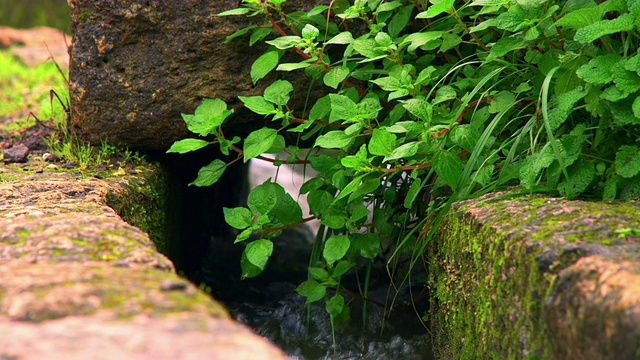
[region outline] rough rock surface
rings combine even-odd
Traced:
[[[3,160],[5,163],[18,162],[27,162],[27,156],[29,153],[29,148],[23,144],[19,144],[3,151]]]
[[[175,274],[172,263],[157,251],[146,233],[126,223],[106,204],[107,200],[121,203],[158,174],[155,170],[141,169],[141,174],[105,177],[104,181],[73,171],[49,170],[39,173],[11,165],[5,165],[0,168],[0,334],[0,359],[284,359],[282,352],[244,326],[229,319],[226,310],[206,294]],[[35,169],[43,164],[29,163],[28,169]]]
[[[521,358],[532,356],[542,359],[636,359],[640,350],[640,205],[636,202],[601,203],[536,197],[497,197],[493,194],[479,199],[461,202],[454,205],[444,225],[441,238],[431,243],[431,252],[432,322],[437,356],[441,358]]]
[[[259,44],[248,47],[248,37],[237,38],[224,45],[225,38],[248,24],[245,17],[216,17],[215,14],[238,6],[238,0],[209,1],[195,0],[170,2],[154,0],[70,0],[73,42],[71,49],[70,79],[71,113],[74,131],[82,138],[96,144],[105,139],[136,149],[166,149],[176,140],[189,135],[180,113],[192,113],[203,97],[223,99],[237,110],[225,126],[225,135],[239,134],[263,125],[264,118],[241,108],[237,96],[248,96],[261,94],[265,86],[275,79],[276,73],[253,86],[249,72],[252,63],[266,49]],[[294,83],[296,90],[291,103],[302,105],[307,89],[298,83],[305,78],[298,73],[280,74]],[[287,2],[288,6],[311,8],[322,0],[293,0]]]

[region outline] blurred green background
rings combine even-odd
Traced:
[[[30,28],[38,26],[50,26],[64,31],[70,34],[70,14],[67,0],[0,0],[0,26],[8,26],[18,28]]]

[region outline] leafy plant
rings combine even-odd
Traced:
[[[323,224],[309,266],[309,278],[296,289],[309,303],[324,300],[332,321],[348,314],[341,277],[382,257],[390,267],[402,253],[411,256],[409,271],[421,260],[426,243],[432,238],[452,202],[518,184],[526,193],[545,192],[568,198],[586,197],[608,199],[639,197],[628,184],[640,184],[640,151],[638,145],[640,118],[640,73],[637,30],[640,23],[640,2],[611,0],[528,1],[378,0],[333,1],[304,12],[285,13],[282,0],[243,0],[242,7],[223,12],[219,16],[245,15],[265,19],[265,23],[252,25],[228,37],[227,42],[248,35],[250,45],[263,40],[271,47],[251,65],[251,76],[255,84],[272,71],[304,71],[310,82],[323,83],[326,93],[303,111],[289,105],[293,84],[279,79],[267,87],[262,96],[238,97],[248,109],[271,120],[274,124],[254,131],[245,138],[227,139],[219,128],[232,111],[219,99],[204,99],[193,115],[182,115],[189,129],[200,137],[177,141],[168,152],[184,153],[216,144],[223,154],[236,153],[234,161],[265,160],[279,166],[283,163],[309,164],[318,174],[300,188],[307,196],[312,215]],[[293,198],[271,179],[255,188],[248,197],[248,208],[224,209],[226,221],[240,231],[235,242],[247,241],[253,232],[260,236],[246,245],[242,259],[243,279],[262,273],[273,250],[272,239],[285,228],[306,222]],[[217,182],[228,164],[217,158],[201,169],[192,185],[207,186]],[[301,139],[313,139],[315,152],[301,152],[297,144],[286,144],[283,132],[298,133]],[[283,52],[297,53],[301,61],[281,63]],[[287,152],[287,159],[267,155]],[[366,298],[366,285],[359,291]]]

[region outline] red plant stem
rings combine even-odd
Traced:
[[[436,136],[435,139],[439,138],[454,127],[458,123],[459,123],[469,109],[474,107],[478,104],[493,99],[493,96],[488,96],[490,97],[485,97],[474,101],[467,105],[459,115],[454,122],[454,124],[449,128],[441,130]]]

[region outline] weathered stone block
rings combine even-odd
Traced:
[[[208,1],[202,0],[169,1],[149,0],[70,0],[73,40],[71,49],[70,78],[71,115],[74,132],[84,139],[96,144],[103,140],[138,149],[166,149],[176,140],[186,137],[188,133],[180,114],[193,112],[203,97],[223,99],[236,109],[236,113],[226,124],[225,133],[241,133],[264,123],[264,118],[241,108],[237,95],[249,96],[261,94],[265,86],[277,77],[285,77],[294,83],[296,90],[292,102],[302,105],[307,91],[301,81],[306,79],[298,73],[273,74],[253,87],[249,72],[251,64],[266,48],[258,43],[249,48],[246,36],[224,44],[225,37],[249,24],[245,17],[215,17],[216,13],[239,6],[237,0]],[[309,9],[321,1],[296,0],[287,2],[293,7]]]
[[[478,199],[455,203],[445,222],[440,237],[430,244],[430,285],[432,292],[432,330],[435,335],[434,347],[438,358],[569,359],[636,359],[640,345],[640,241],[638,234],[620,238],[615,230],[623,228],[640,229],[640,205],[636,202],[601,203],[543,198],[515,197],[499,198],[493,194]]]

